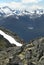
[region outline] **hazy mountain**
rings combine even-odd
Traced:
[[[0,26],[2,26],[16,33],[20,36],[20,38],[24,39],[26,42],[33,39],[34,38],[41,36],[44,36],[44,10],[42,9],[37,9],[30,12],[31,11],[23,10],[16,10],[9,8],[11,7],[6,6],[5,7],[1,7],[0,10],[0,16],[1,14],[0,19]]]

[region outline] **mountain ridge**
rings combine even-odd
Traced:
[[[25,15],[30,15],[30,16],[35,14],[36,16],[38,13],[38,16],[44,14],[44,9],[38,9],[29,11],[27,10],[23,10],[17,9],[13,9],[8,6],[2,6],[4,7],[0,7],[0,18],[2,16],[7,17],[13,15],[22,15],[20,16]]]

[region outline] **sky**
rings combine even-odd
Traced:
[[[0,6],[4,6],[4,5],[8,6],[12,8],[21,9],[25,9],[30,10],[31,9],[35,9],[39,8],[40,9],[44,9],[44,0],[0,0]]]

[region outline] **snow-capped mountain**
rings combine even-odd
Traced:
[[[13,9],[7,6],[3,6],[5,7],[0,7],[0,16],[2,16],[6,17],[12,15],[30,15],[32,17],[34,15],[38,15],[36,16],[40,15],[39,16],[43,14],[44,14],[44,10],[42,9],[38,9],[30,11],[24,10]]]
[[[44,37],[44,10],[42,9],[29,10],[28,12],[28,10],[24,10],[23,8],[23,10],[17,9],[13,9],[7,6],[2,6],[4,7],[0,7],[0,26],[2,26],[16,33],[21,37],[19,38],[25,39],[23,40],[28,41],[34,38],[35,37],[42,36],[43,35]]]
[[[5,16],[12,15],[12,12],[10,8],[6,6],[4,7],[0,7],[0,14],[1,12],[0,16]]]

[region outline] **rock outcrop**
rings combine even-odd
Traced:
[[[26,44],[21,47],[15,47],[17,46],[7,48],[4,50],[0,51],[0,65],[44,65],[44,37],[43,37],[36,39],[32,41],[27,44]]]

